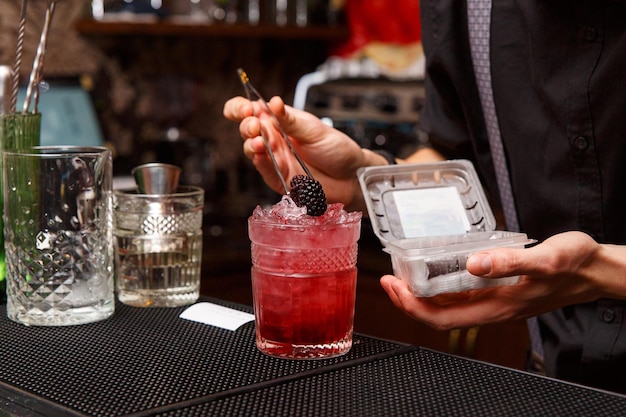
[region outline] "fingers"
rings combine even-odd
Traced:
[[[520,282],[515,285],[484,288],[453,294],[443,294],[433,297],[425,298],[415,297],[407,283],[389,275],[381,277],[381,284],[395,306],[411,317],[438,329],[462,328],[479,324],[497,323],[513,319],[522,319],[549,311],[569,304],[586,302],[599,298],[597,286],[592,279],[586,278],[584,270],[597,259],[600,246],[588,235],[578,232],[568,232],[551,237],[541,244],[528,249],[496,248],[479,252],[470,256],[467,262],[467,271],[475,275],[493,278],[521,275]]]
[[[489,288],[455,294],[444,294],[440,296],[425,298],[415,297],[406,282],[389,275],[384,275],[380,282],[393,304],[407,315],[432,327],[441,330],[446,330],[469,327],[478,324],[484,324],[501,322],[514,318],[529,317],[528,312],[520,304],[516,302],[515,293],[523,290],[527,285],[523,283],[517,286]]]
[[[466,266],[468,271],[475,275],[494,278],[518,275],[530,275],[538,277],[551,276],[568,273],[579,269],[594,253],[598,247],[597,243],[588,235],[578,232],[568,232],[554,236],[542,243],[528,249],[498,248],[483,251],[473,254],[468,258]]]
[[[391,275],[386,275],[381,278],[381,285],[394,305],[411,317],[437,328],[442,329],[447,328],[446,324],[439,322],[439,315],[438,308],[430,303],[426,302],[424,298],[415,297],[411,291],[409,286],[406,282]]]
[[[530,249],[499,248],[473,254],[467,260],[466,268],[471,274],[486,277],[497,278],[523,274],[538,274],[545,266],[547,261],[545,253],[540,250],[538,254]],[[541,262],[537,255],[541,255],[544,259]]]
[[[253,109],[252,104],[250,101],[243,97],[238,96],[230,99],[225,103],[223,110],[223,114],[225,118],[232,121],[239,122],[243,120],[248,117],[253,115]]]
[[[259,102],[252,102],[243,97],[235,97],[230,99],[225,103],[223,111],[224,117],[233,121],[240,122],[240,133],[243,139],[253,138],[260,135],[260,123],[259,119],[272,119],[263,104]],[[308,120],[316,120],[315,126],[322,125],[319,119],[308,113],[286,106],[281,97],[276,96],[272,97],[268,105],[282,126],[288,134],[299,133],[306,139],[309,138],[311,126],[309,123],[303,123],[301,119]]]
[[[400,301],[399,293],[403,290],[396,287],[396,281],[401,281],[394,276],[388,275],[384,275],[380,281],[381,285],[389,297],[392,302],[397,308],[401,309],[402,305]]]
[[[265,148],[261,137],[254,138],[244,139],[243,148],[244,154],[248,159],[254,160],[257,156],[265,153]]]
[[[424,301],[426,299],[415,297],[412,293],[407,283],[390,275],[386,275],[381,278],[381,285],[394,305],[410,317],[425,323],[430,326],[441,330],[446,330],[457,327],[462,327],[462,323],[446,315],[445,323],[442,318],[442,306],[437,306]]]
[[[315,142],[324,137],[327,137],[329,133],[329,127],[323,124],[319,118],[310,113],[285,105],[281,97],[272,97],[268,103],[270,108],[275,115],[283,129],[287,134],[298,142],[305,144]]]
[[[474,253],[468,258],[466,263],[466,267],[469,272],[474,275],[486,277],[490,276],[492,269],[493,262],[492,257],[490,253]]]
[[[275,125],[268,113],[260,110],[259,103],[253,103],[241,97],[237,97],[229,100],[225,106],[224,111],[224,116],[233,120],[240,121],[239,129],[241,137],[245,140],[260,136],[262,124],[266,134],[270,135],[275,129]],[[283,100],[276,98],[281,104]],[[257,110],[255,112],[255,106]]]
[[[259,119],[255,117],[249,117],[240,122],[239,128],[240,136],[245,140],[251,138],[260,137],[260,128],[261,124]]]
[[[262,122],[258,117],[248,117],[241,122],[239,126],[240,135],[244,141],[244,154],[251,159],[256,155],[261,154],[266,152],[265,143],[261,135],[261,128],[262,128],[269,142],[275,134],[271,128],[270,122]]]
[[[243,150],[246,157],[253,160],[255,156],[264,152],[264,146],[262,140],[259,136],[260,132],[260,121],[256,117],[252,117],[254,112],[252,103],[244,97],[235,97],[230,99],[225,103],[223,111],[224,117],[229,120],[240,122],[239,127],[240,136],[244,141]]]
[[[285,108],[285,104],[281,97],[277,96],[273,96],[270,100],[268,104],[270,108],[280,121],[287,121],[288,116]]]
[[[265,153],[265,147],[262,139],[260,136],[260,123],[258,119],[254,117],[249,117],[240,122],[239,129],[240,135],[244,142],[243,147],[244,155],[253,161],[257,155]]]
[[[303,135],[301,131],[303,123],[297,121],[299,120],[294,113],[295,109],[289,108],[289,112],[281,97],[275,96],[270,99],[268,104],[272,112],[273,112],[284,131],[289,135],[293,137],[307,139],[307,135]]]

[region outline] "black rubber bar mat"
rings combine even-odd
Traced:
[[[392,351],[406,349],[402,344],[356,335],[352,350],[342,357],[320,360],[288,360],[272,358],[261,353],[255,348],[253,322],[231,331],[178,318],[184,308],[141,309],[129,307],[117,302],[115,314],[109,319],[96,323],[66,327],[27,327],[6,319],[6,305],[0,306],[0,398],[43,415],[56,416],[102,416],[149,415],[151,409],[173,407],[177,404],[207,398],[244,387],[252,389],[265,383],[301,373],[305,375],[323,367],[335,368]],[[250,307],[205,298],[200,301],[209,301],[251,313]]]
[[[158,416],[190,417],[195,416],[360,416],[479,416],[483,417],[522,416],[617,416],[626,414],[626,396],[586,388],[514,370],[463,359],[424,349],[415,348],[410,350],[391,352],[386,356],[345,367],[278,383],[264,388],[185,407],[174,411],[162,411]]]

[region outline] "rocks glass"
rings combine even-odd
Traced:
[[[114,228],[116,251],[116,275],[118,295],[119,300],[125,304],[138,307],[173,307],[191,304],[199,298],[202,249],[202,228],[204,193],[202,188],[190,186],[179,186],[175,192],[166,194],[143,194],[135,190],[119,190],[115,191],[114,216]]]
[[[251,241],[253,302],[256,326],[256,344],[259,350],[269,355],[291,359],[308,359],[325,358],[342,355],[348,352],[352,345],[357,276],[357,244],[360,234],[361,212],[347,213],[335,205],[330,206],[325,215],[318,218],[307,216],[302,222],[296,217],[276,215],[278,207],[290,204],[285,198],[268,212],[258,207],[248,221],[249,236]]]

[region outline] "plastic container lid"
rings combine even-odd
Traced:
[[[385,247],[391,242],[397,242],[402,240],[438,236],[457,235],[495,230],[496,222],[473,165],[469,160],[451,160],[429,164],[406,164],[360,168],[357,173],[375,234]]]
[[[496,247],[522,248],[531,241],[522,233],[495,230],[496,222],[473,165],[468,160],[454,160],[430,164],[412,164],[362,168],[357,172],[374,231],[384,246],[384,251],[390,254],[395,275],[408,282],[414,295],[428,297],[443,293],[464,291],[473,289],[514,284],[519,281],[519,276],[491,279],[474,276],[467,271],[465,266],[469,255],[476,251]]]

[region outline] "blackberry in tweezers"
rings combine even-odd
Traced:
[[[307,208],[307,214],[313,216],[321,216],[326,212],[327,206],[326,197],[321,185],[318,181],[308,176],[302,175],[295,175],[290,182],[290,196],[297,206],[301,207],[306,206]]]

